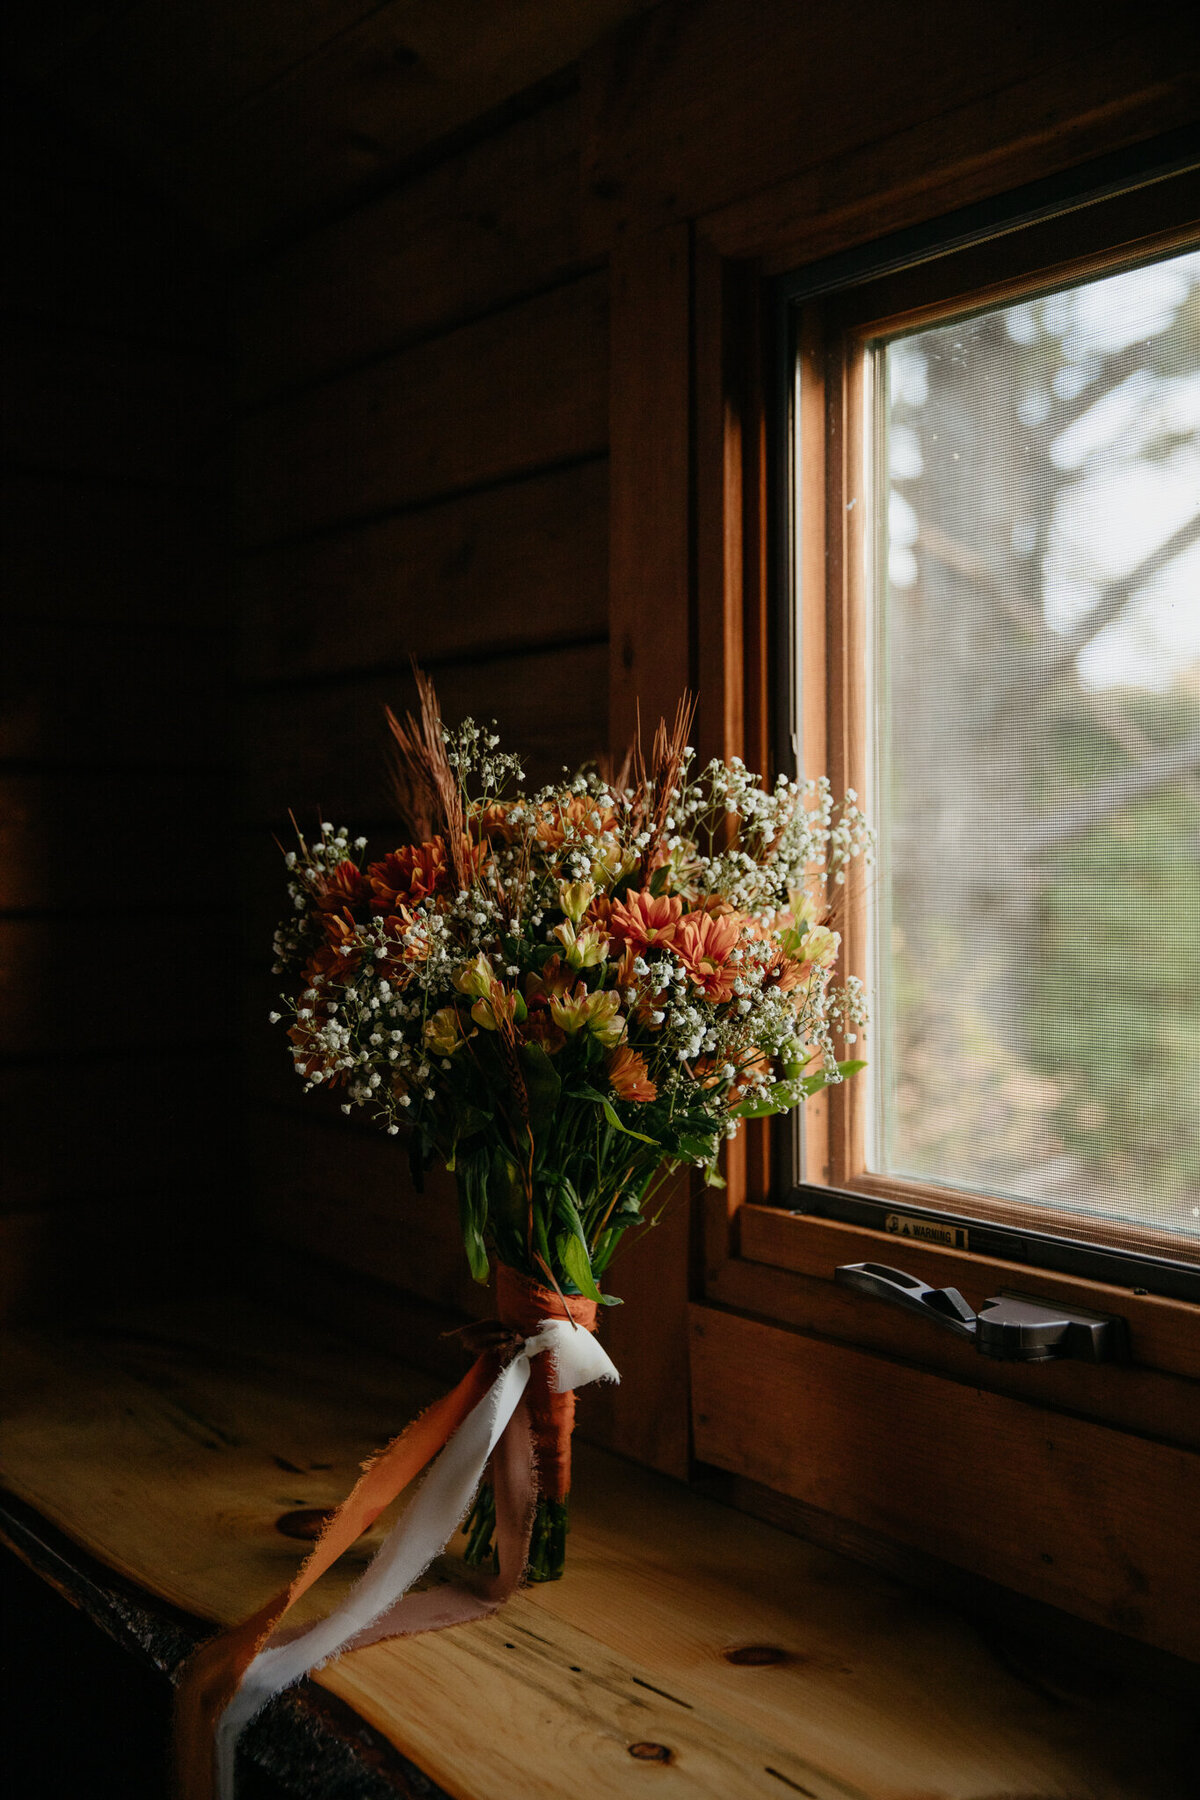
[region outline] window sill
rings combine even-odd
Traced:
[[[1086,1792],[1097,1800],[1183,1800],[1188,1706],[1109,1671],[1101,1692],[1050,1689],[1017,1671],[945,1603],[597,1450],[579,1445],[567,1578],[521,1594],[496,1619],[351,1654],[259,1722],[257,1752],[294,1796],[452,1793],[464,1800],[555,1800],[577,1790],[616,1800],[657,1781],[667,1794],[728,1800],[891,1800],[899,1793],[963,1800],[998,1792]],[[4,1355],[5,1450],[0,1476],[16,1503],[2,1523],[11,1548],[135,1655],[169,1669],[206,1622],[238,1619],[285,1581],[302,1548],[276,1528],[280,1515],[340,1499],[363,1457],[430,1396],[429,1382],[377,1354],[243,1301],[151,1307],[63,1334],[10,1333]],[[341,1760],[335,1782],[313,1752],[323,1730]],[[750,1646],[772,1654],[730,1661],[730,1653]],[[362,1566],[375,1532],[347,1560]]]

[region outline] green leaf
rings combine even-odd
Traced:
[[[727,1180],[720,1172],[715,1160],[711,1163],[707,1164],[704,1170],[704,1179],[706,1186],[716,1189],[723,1189],[727,1187]]]
[[[479,1108],[466,1101],[460,1101],[455,1104],[454,1115],[457,1139],[461,1141],[474,1135],[494,1120],[495,1115],[492,1111]]]
[[[555,1210],[570,1232],[576,1235],[586,1248],[586,1237],[578,1205],[578,1198],[572,1185],[566,1178],[561,1177],[555,1189]]]
[[[530,1106],[531,1123],[536,1133],[543,1128],[552,1118],[561,1094],[561,1080],[549,1056],[540,1044],[532,1042],[523,1046],[519,1053]]]
[[[811,1096],[828,1085],[830,1078],[823,1069],[802,1079],[797,1085],[801,1093],[806,1096]],[[837,1064],[837,1070],[843,1080],[848,1079],[867,1066],[864,1060],[846,1061]]]
[[[457,1175],[460,1209],[460,1221],[470,1272],[477,1283],[486,1284],[490,1274],[490,1264],[484,1234],[486,1221],[487,1171],[486,1159],[477,1155],[469,1159]]]
[[[773,1116],[788,1110],[788,1102],[766,1097],[747,1100],[731,1111],[731,1116],[743,1119],[757,1119]]]
[[[596,1089],[585,1084],[569,1091],[570,1097],[587,1098],[600,1106],[609,1125],[628,1136],[658,1148],[663,1148],[657,1140],[627,1126],[620,1119],[610,1101]]]
[[[563,1269],[572,1283],[578,1291],[594,1301],[602,1302],[603,1298],[593,1276],[588,1252],[581,1238],[571,1233],[564,1233],[557,1239],[557,1246]]]
[[[553,1264],[547,1230],[547,1223],[543,1210],[535,1203],[533,1211],[533,1224],[534,1246],[548,1268]]]
[[[502,1146],[497,1145],[493,1151],[488,1192],[492,1212],[497,1219],[524,1236],[526,1225],[527,1199],[523,1178],[516,1162]]]
[[[459,1148],[464,1141],[475,1135],[494,1119],[494,1114],[476,1107],[468,1102],[462,1102],[455,1107],[454,1120],[455,1136],[444,1166],[450,1172],[455,1172]]]
[[[711,1137],[703,1139],[696,1137],[682,1135],[676,1139],[678,1153],[697,1161],[701,1160],[708,1161],[713,1157],[713,1146]]]
[[[632,1138],[643,1142],[657,1148],[662,1148],[656,1139],[629,1127],[622,1122],[611,1103],[605,1098],[601,1097],[601,1103],[607,1123]]]
[[[617,1296],[610,1294],[602,1294],[600,1298],[600,1304],[607,1307],[618,1306],[623,1304],[623,1299]]]

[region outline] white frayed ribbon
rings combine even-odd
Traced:
[[[525,1392],[533,1356],[548,1352],[553,1364],[552,1388],[561,1394],[599,1380],[620,1381],[615,1365],[590,1332],[562,1319],[545,1319],[442,1448],[409,1505],[355,1585],[331,1613],[296,1634],[266,1645],[250,1662],[233,1697],[220,1716],[215,1739],[218,1800],[233,1800],[235,1749],[242,1729],[269,1700],[353,1644],[439,1627],[463,1616],[436,1594],[404,1596],[446,1546],[468,1511],[485,1471]]]

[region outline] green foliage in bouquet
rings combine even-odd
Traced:
[[[414,1177],[440,1161],[457,1179],[464,1244],[473,1276],[486,1282],[492,1258],[560,1290],[611,1303],[599,1287],[624,1233],[654,1218],[658,1186],[678,1164],[698,1165],[717,1182],[720,1145],[745,1120],[783,1111],[862,1065],[839,1058],[835,1036],[852,1045],[863,1010],[859,983],[830,984],[840,938],[830,926],[831,900],[853,856],[869,852],[869,831],[852,795],[836,810],[827,783],[778,782],[767,792],[737,759],[696,770],[685,706],[670,731],[660,725],[648,766],[638,747],[612,780],[593,769],[527,794],[520,765],[475,721],[446,731],[430,684],[420,677],[421,718],[389,719],[398,750],[397,789],[407,840],[377,861],[365,861],[366,843],[327,823],[287,855],[292,911],[276,933],[276,971],[290,982],[286,1013],[295,1066],[307,1084],[340,1090],[344,1112],[362,1108],[388,1133],[406,1132]]]

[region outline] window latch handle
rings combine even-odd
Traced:
[[[1001,1360],[1040,1362],[1065,1358],[1095,1362],[1129,1362],[1128,1328],[1124,1319],[1005,1290],[986,1301],[977,1315],[955,1287],[936,1288],[905,1272],[872,1262],[838,1266],[835,1272],[836,1283],[908,1310],[959,1336],[973,1339],[977,1352]]]

